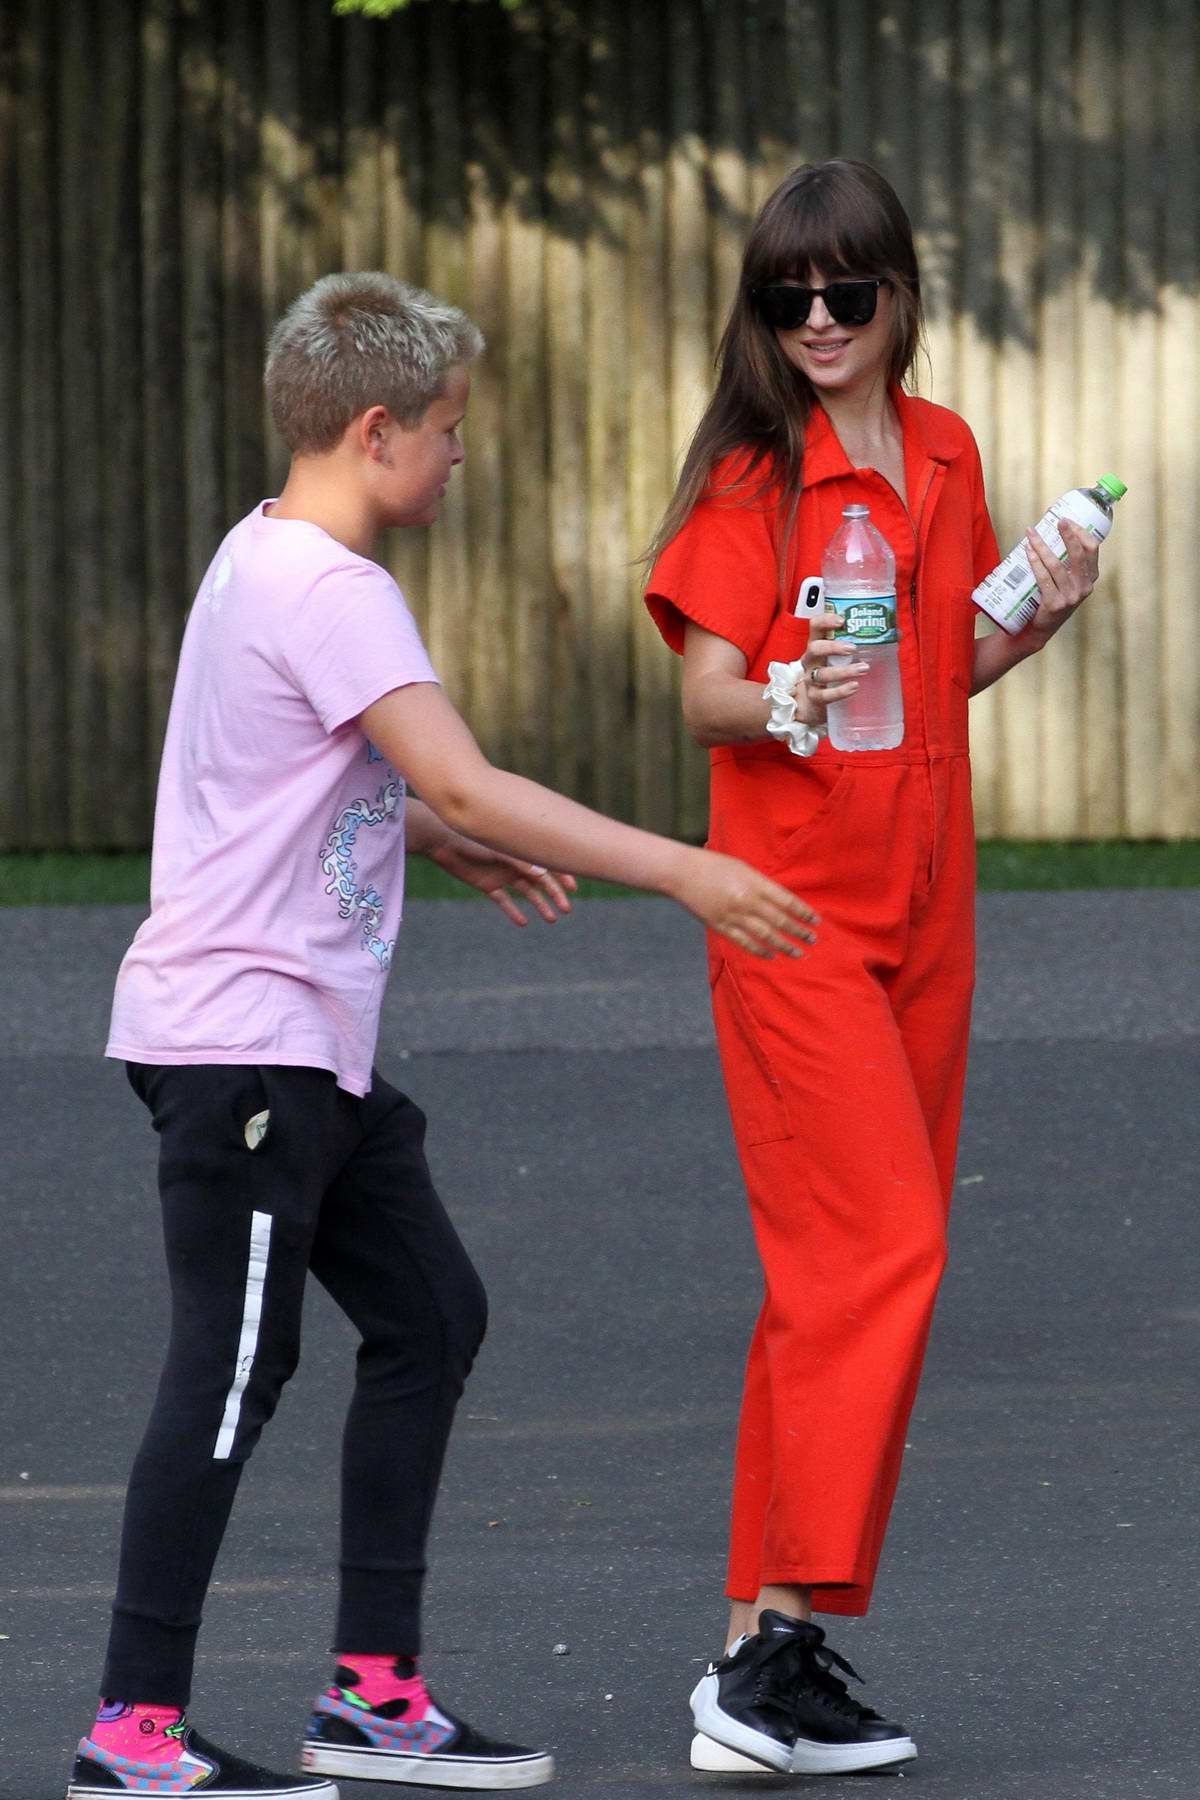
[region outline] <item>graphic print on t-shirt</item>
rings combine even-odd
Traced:
[[[372,884],[359,888],[353,851],[360,828],[380,825],[395,820],[406,791],[402,779],[385,763],[390,779],[377,790],[373,807],[365,797],[354,799],[339,815],[322,848],[322,868],[330,878],[324,892],[338,897],[340,918],[348,921],[357,913],[363,914],[363,946],[378,962],[383,971],[389,970],[396,939],[385,940],[378,934],[386,903]],[[367,763],[384,762],[382,755],[368,740]]]

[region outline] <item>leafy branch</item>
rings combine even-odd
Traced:
[[[388,18],[398,11],[406,9],[414,0],[334,0],[333,14],[342,16],[356,14],[373,18]],[[502,10],[513,11],[523,5],[523,0],[498,0]],[[467,0],[473,4],[484,3],[484,0]]]

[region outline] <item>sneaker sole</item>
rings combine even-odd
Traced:
[[[305,1742],[302,1752],[302,1766],[306,1771],[365,1780],[473,1790],[500,1791],[543,1785],[554,1778],[554,1762],[551,1755],[541,1753],[505,1760],[463,1757],[413,1756],[382,1749]]]
[[[339,1800],[339,1789],[328,1781],[297,1787],[287,1787],[219,1790],[221,1800]],[[66,1800],[113,1800],[114,1795],[121,1793],[136,1795],[150,1791],[108,1786],[102,1787],[72,1782],[66,1790]],[[187,1800],[186,1793],[182,1791],[174,1800]]]
[[[729,1750],[738,1752],[774,1773],[791,1773],[791,1746],[781,1743],[725,1714],[719,1704],[718,1677],[713,1674],[703,1676],[692,1693],[690,1704],[695,1725],[699,1733]]]
[[[917,1747],[911,1738],[906,1737],[851,1744],[827,1744],[799,1738],[793,1747],[790,1763],[790,1773],[815,1775],[859,1772],[893,1767],[914,1760],[917,1755]]]
[[[765,1776],[773,1774],[773,1770],[735,1750],[730,1749],[701,1733],[697,1732],[692,1741],[690,1755],[690,1765],[693,1769],[707,1772],[722,1773],[754,1774]]]

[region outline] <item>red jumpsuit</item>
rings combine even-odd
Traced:
[[[733,643],[747,658],[747,678],[765,684],[768,662],[799,659],[809,632],[791,613],[800,579],[816,573],[846,504],[863,501],[895,552],[905,737],[896,750],[842,754],[826,743],[804,760],[773,739],[712,750],[710,847],[742,857],[814,904],[822,919],[818,944],[803,958],[762,961],[710,934],[709,957],[715,1025],[732,1121],[765,1277],[765,1298],[750,1347],[738,1439],[727,1594],[752,1602],[762,1584],[811,1585],[818,1611],[860,1615],[869,1603],[942,1268],[966,1064],[974,959],[974,846],[966,724],[975,632],[971,590],[1000,558],[986,506],[978,451],[967,425],[950,411],[896,392],[910,510],[878,472],[852,466],[822,409],[815,410],[805,439],[804,484],[784,591],[780,593],[774,499],[705,498],[657,561],[646,600],[669,646],[681,652],[686,618]]]

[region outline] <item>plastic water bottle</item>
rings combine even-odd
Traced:
[[[1023,541],[974,589],[973,602],[1011,635],[1016,635],[1035,616],[1040,600],[1036,578]],[[1102,541],[1112,529],[1114,504],[1128,491],[1126,485],[1111,475],[1104,475],[1093,488],[1076,488],[1059,497],[1042,517],[1036,529],[1054,554],[1064,561],[1069,553],[1059,530],[1059,521],[1066,518],[1087,529]]]
[[[859,504],[844,508],[843,523],[825,549],[822,566],[826,606],[845,620],[835,635],[854,644],[854,660],[868,663],[866,672],[853,678],[859,683],[854,695],[828,705],[827,714],[830,741],[837,750],[877,750],[898,747],[904,736],[903,703],[898,656],[899,634],[897,630],[895,556],[884,537],[869,521],[869,507]]]

